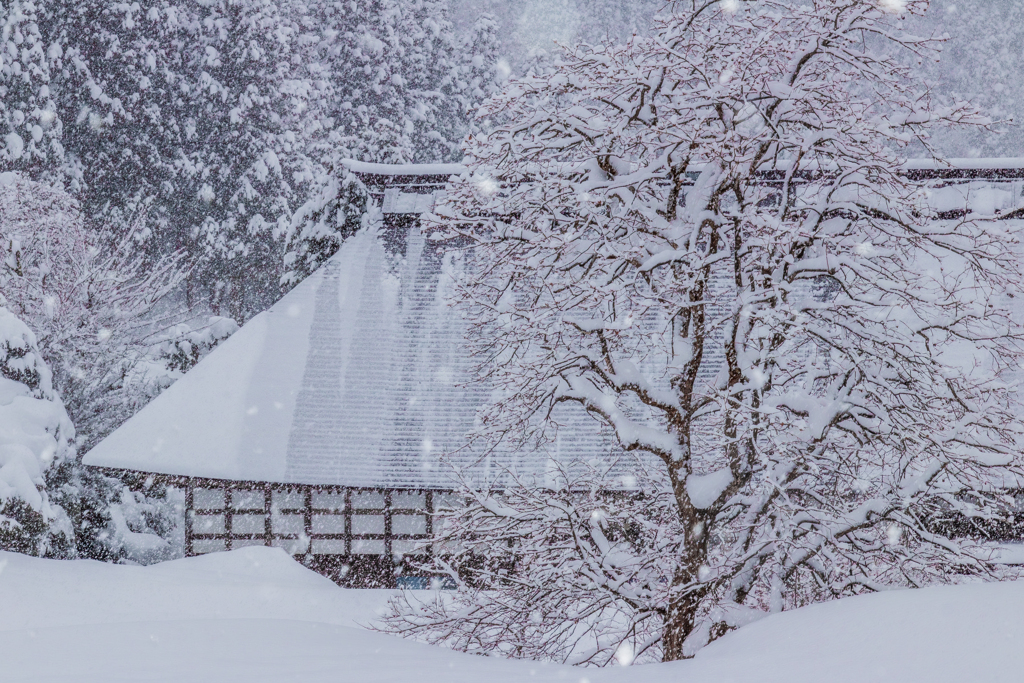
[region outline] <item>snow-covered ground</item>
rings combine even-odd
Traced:
[[[111,683],[119,681],[302,682],[510,683],[518,681],[589,683],[867,682],[920,683],[1015,682],[1024,680],[1024,582],[894,592],[821,605],[768,618],[727,636],[689,662],[603,670],[587,670],[466,656],[360,629],[385,603],[388,592],[343,590],[304,568],[276,549],[249,548],[144,567],[116,566],[87,561],[58,562],[0,552],[0,681]]]

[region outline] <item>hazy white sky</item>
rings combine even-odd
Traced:
[[[459,27],[468,28],[483,12],[495,16],[502,29],[501,34],[506,57],[514,66],[537,49],[551,50],[557,42],[570,45],[581,39],[594,40],[609,35],[622,39],[637,28],[646,28],[657,11],[664,6],[666,0],[451,0],[453,19]]]
[[[571,42],[576,36],[580,28],[581,18],[575,0],[526,0],[523,7],[516,20],[515,30],[521,44],[528,49],[548,49],[554,41],[564,44]]]

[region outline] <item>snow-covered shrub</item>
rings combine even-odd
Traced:
[[[110,562],[148,564],[183,556],[184,547],[184,491],[155,482],[146,474],[124,473],[116,477],[88,468],[82,474],[83,492],[77,545],[79,556]]]
[[[74,428],[60,399],[54,390],[51,373],[40,353],[33,332],[6,308],[0,307],[0,548],[34,555],[66,557],[74,553],[74,532],[68,514],[51,498],[47,482],[74,462]]]
[[[147,564],[181,556],[184,548],[184,491],[157,482],[145,475],[126,472],[115,476],[86,467],[79,475],[81,495],[81,530],[78,537],[79,552],[84,556],[107,561]],[[124,378],[124,385],[134,398],[133,405],[140,408],[170,386],[238,328],[235,320],[211,315],[198,324],[179,323],[147,340],[147,346],[137,354]]]
[[[81,515],[81,530],[78,537],[79,552],[84,556],[109,561],[147,564],[180,556],[183,552],[184,491],[157,482],[145,475],[125,472],[115,476],[87,468],[79,474],[82,494]],[[238,328],[234,319],[211,316],[198,323],[179,323],[148,339],[146,348],[140,351],[125,376],[124,384],[134,398],[134,404],[140,407],[170,386]]]
[[[82,556],[108,561],[147,564],[181,556],[184,548],[184,491],[157,482],[145,475],[126,472],[115,476],[86,467],[78,475],[82,499],[78,549]],[[140,351],[125,375],[124,384],[134,398],[133,405],[141,407],[175,382],[219,344],[238,329],[237,323],[229,318],[211,316],[198,323],[179,323],[148,339],[146,348]]]

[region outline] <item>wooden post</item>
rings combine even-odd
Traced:
[[[304,532],[308,545],[306,555],[311,561],[313,557],[312,552],[312,498],[313,486],[306,486],[302,489],[304,497],[303,518],[303,526]]]
[[[232,489],[225,485],[221,490],[223,491],[225,504],[224,513],[225,520],[226,550],[233,550],[232,526],[233,518],[233,506]]]
[[[352,562],[352,510],[351,489],[344,489],[344,499],[345,511],[344,509],[345,556],[348,562]]]
[[[194,479],[188,478],[185,485],[185,547],[184,549],[186,557],[190,557],[195,556],[193,545],[194,498]]]
[[[265,525],[265,545],[268,547],[272,546],[273,535],[272,528],[272,487],[268,482],[264,487],[264,493],[265,499],[264,503]]]
[[[393,550],[392,525],[391,515],[392,499],[392,493],[391,489],[383,489],[383,509],[382,511],[384,519],[384,554],[389,560],[393,560],[394,555]]]
[[[426,548],[426,553],[428,557],[433,558],[433,532],[434,510],[434,490],[428,490],[425,497],[426,519],[426,526],[425,530],[428,541]]]

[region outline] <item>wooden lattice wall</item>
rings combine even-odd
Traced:
[[[432,555],[433,515],[452,495],[446,491],[376,489],[235,482],[189,478],[186,483],[185,552],[189,556],[259,545],[282,548],[311,567],[344,585],[381,588],[419,584],[428,579],[413,566]]]

